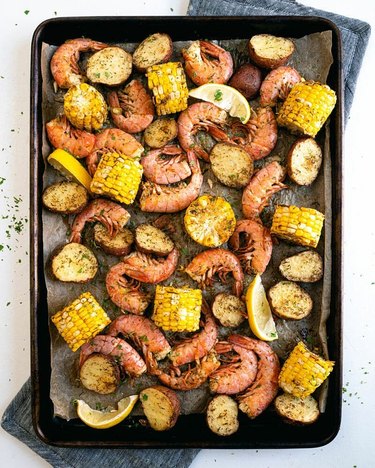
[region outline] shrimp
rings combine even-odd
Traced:
[[[199,163],[193,151],[188,150],[187,154],[188,160],[192,175],[189,183],[182,182],[177,186],[172,187],[155,184],[151,182],[144,182],[140,201],[140,207],[142,211],[149,212],[174,213],[182,210],[188,207],[192,201],[196,199],[199,195],[203,180],[203,176],[201,172]]]
[[[228,242],[233,251],[240,261],[245,273],[250,274],[263,274],[271,258],[273,245],[269,229],[263,226],[260,220],[247,219],[238,221],[234,232]]]
[[[182,54],[185,61],[185,71],[192,81],[198,86],[207,83],[226,83],[233,74],[233,60],[231,54],[227,51],[215,44],[207,41],[197,40],[192,43],[188,49],[183,49]]]
[[[177,146],[168,145],[162,148],[153,150],[147,153],[147,155],[143,156],[140,161],[143,167],[144,175],[149,181],[158,184],[171,184],[179,182],[191,176],[191,169],[187,160],[186,154],[182,149]]]
[[[97,335],[81,347],[79,365],[80,368],[89,356],[94,353],[98,353],[113,357],[120,365],[126,373],[133,377],[138,377],[147,371],[147,367],[143,359],[133,347],[125,341],[123,339],[105,335]]]
[[[232,344],[255,352],[258,358],[258,368],[255,380],[245,391],[243,394],[238,396],[239,405],[239,409],[245,413],[248,417],[253,419],[263,412],[270,404],[276,396],[278,391],[278,378],[280,371],[280,366],[278,356],[266,342],[239,335],[230,335],[227,340]]]
[[[108,334],[111,336],[116,336],[120,334],[127,336],[139,347],[154,355],[155,359],[160,360],[166,357],[166,355],[170,352],[171,348],[163,333],[151,320],[145,317],[130,314],[126,315],[123,315],[115,319],[110,325]]]
[[[245,348],[225,342],[220,342],[215,346],[215,351],[221,354],[234,351],[237,355],[229,359],[229,364],[221,364],[220,368],[210,375],[209,387],[212,392],[222,394],[235,394],[243,391],[251,385],[256,378],[257,370],[257,358],[254,352]]]
[[[98,51],[109,46],[107,44],[86,38],[77,38],[75,39],[68,40],[60,46],[59,46],[52,57],[50,65],[52,75],[57,85],[61,88],[67,89],[74,85],[78,85],[86,80],[80,71],[78,63],[80,52],[94,51]]]
[[[110,128],[96,134],[95,146],[92,151],[86,159],[86,163],[90,174],[93,175],[96,171],[99,160],[102,154],[106,151],[114,151],[132,157],[136,158],[140,157],[144,150],[143,146],[131,135],[117,128]]]
[[[78,129],[72,126],[64,114],[50,121],[46,125],[46,130],[48,138],[51,144],[56,148],[62,149],[72,154],[77,158],[85,158],[92,152],[95,145],[96,138],[95,135],[86,131]]]
[[[107,229],[111,237],[114,236],[118,230],[123,228],[131,217],[127,210],[117,203],[105,199],[99,198],[94,200],[93,200],[85,207],[83,211],[76,216],[73,222],[70,242],[74,242],[81,243],[82,232],[85,226],[86,222],[95,222],[97,221],[103,224]]]
[[[205,322],[202,330],[191,337],[174,346],[169,356],[172,362],[173,366],[177,367],[187,363],[192,362],[205,356],[212,349],[216,342],[218,334],[218,328],[215,322],[214,317],[210,309],[206,303],[203,303],[202,311],[205,316]]]
[[[236,256],[231,252],[222,248],[216,248],[214,249],[206,250],[198,254],[190,263],[186,268],[185,271],[191,278],[199,283],[200,287],[211,286],[213,281],[213,277],[217,272],[220,278],[224,283],[226,280],[226,275],[230,272],[232,272],[235,282],[233,286],[233,291],[238,297],[242,295],[243,289],[244,274],[242,270],[240,262]]]
[[[274,161],[265,166],[254,174],[249,183],[243,191],[242,200],[242,210],[245,217],[249,219],[258,217],[263,209],[267,205],[270,198],[273,194],[288,187],[281,182],[285,179],[286,172],[285,168],[281,166],[278,162]]]
[[[106,276],[106,285],[107,291],[112,302],[125,311],[138,315],[142,315],[149,304],[148,296],[140,290],[139,284],[133,281],[129,281],[123,277],[125,269],[126,271],[126,263],[121,262],[111,267]]]
[[[197,157],[209,161],[209,154],[196,142],[194,137],[198,131],[203,130],[207,131],[213,136],[218,139],[227,139],[226,134],[218,127],[224,125],[227,121],[228,116],[226,111],[219,108],[213,104],[205,102],[200,102],[191,105],[180,114],[177,122],[178,126],[178,139],[181,146],[187,152],[190,150],[194,151]]]
[[[174,248],[166,258],[153,258],[152,255],[142,253],[138,251],[130,254],[123,259],[124,266],[123,269],[124,274],[138,281],[145,283],[155,284],[165,280],[173,274],[177,266],[179,257],[178,249]]]
[[[259,92],[260,92],[260,106],[264,107],[268,105],[272,107],[276,105],[278,100],[285,100],[294,85],[301,81],[301,76],[294,68],[287,66],[280,66],[269,73],[262,82]]]
[[[155,111],[152,99],[140,81],[133,79],[122,91],[111,91],[108,95],[108,101],[112,118],[116,126],[122,130],[129,133],[136,133],[142,131],[149,126],[153,119]]]

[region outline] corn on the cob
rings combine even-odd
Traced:
[[[298,83],[293,87],[280,110],[277,119],[277,123],[281,126],[286,126],[291,132],[301,133],[313,137],[315,137],[331,113],[336,103],[336,93],[327,85],[311,81],[307,81]]]
[[[75,351],[82,345],[95,336],[109,324],[111,320],[90,292],[85,292],[70,304],[63,309],[52,316],[51,319],[60,334],[64,339],[72,350]]]
[[[310,208],[293,206],[277,205],[273,218],[271,229],[271,233],[281,238],[300,245],[316,247],[319,241],[324,219],[324,215],[320,212],[314,209]]]
[[[286,392],[303,399],[312,393],[319,387],[332,371],[334,366],[334,361],[325,360],[316,354],[311,352],[301,340],[295,347],[285,362],[281,370],[279,377],[279,386]]]
[[[137,193],[141,180],[143,172],[143,168],[139,161],[127,156],[113,152],[108,152],[103,154],[93,177],[90,188],[93,193],[105,195],[122,203],[129,204],[133,203]]]
[[[84,129],[90,132],[98,130],[102,127],[107,117],[108,109],[104,98],[101,93],[92,86],[85,83],[73,86],[67,91],[64,97],[64,112],[69,121],[76,127],[80,129]]]
[[[148,79],[148,88],[152,91],[154,98],[154,102],[158,115],[164,115],[178,112],[187,108],[188,104],[188,91],[185,74],[181,62],[169,62],[162,64],[154,65],[148,68],[146,75]]]
[[[153,313],[152,318],[155,323],[164,330],[169,330],[174,332],[191,331],[198,330],[200,317],[202,301],[202,293],[200,289],[178,288],[167,286],[157,286],[155,296]]]

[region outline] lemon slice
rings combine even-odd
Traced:
[[[250,328],[255,335],[260,339],[266,341],[271,341],[276,340],[278,336],[274,320],[273,319],[271,311],[261,279],[260,275],[256,275],[256,276],[248,288],[246,294],[246,303]]]
[[[90,186],[92,179],[88,172],[76,158],[69,153],[61,149],[57,149],[48,156],[48,162],[57,170],[69,180],[74,181],[82,185],[90,192]]]
[[[232,87],[222,84],[208,83],[189,91],[189,96],[209,102],[226,111],[233,117],[238,117],[244,124],[249,120],[251,113],[251,109],[248,101],[239,91]]]
[[[92,409],[87,403],[82,400],[77,400],[77,413],[80,419],[87,425],[96,429],[106,429],[115,426],[121,422],[129,415],[138,399],[138,395],[131,395],[122,399],[118,403],[118,410],[102,411]]]

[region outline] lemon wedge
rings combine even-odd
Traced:
[[[61,149],[57,149],[48,156],[48,162],[57,170],[69,180],[74,181],[82,185],[90,192],[90,186],[92,179],[88,172],[76,158],[69,153]]]
[[[121,422],[129,415],[138,399],[138,395],[131,395],[124,398],[119,401],[117,410],[105,411],[93,410],[88,404],[82,400],[77,400],[77,413],[80,419],[87,425],[96,429],[106,429],[115,426]]]
[[[274,320],[273,319],[271,311],[261,279],[260,275],[256,275],[256,276],[249,286],[246,293],[246,303],[250,328],[255,335],[260,339],[266,341],[271,341],[276,340],[278,336]]]
[[[233,117],[238,117],[242,123],[246,123],[250,119],[251,109],[248,101],[239,91],[232,87],[222,84],[208,83],[189,91],[189,96],[209,102],[226,111]]]

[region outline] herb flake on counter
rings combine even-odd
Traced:
[[[26,15],[28,15],[30,12],[30,10],[25,10],[24,13]]]
[[[6,179],[2,177],[0,177],[0,184],[1,186],[4,182],[5,180],[6,182]]]

